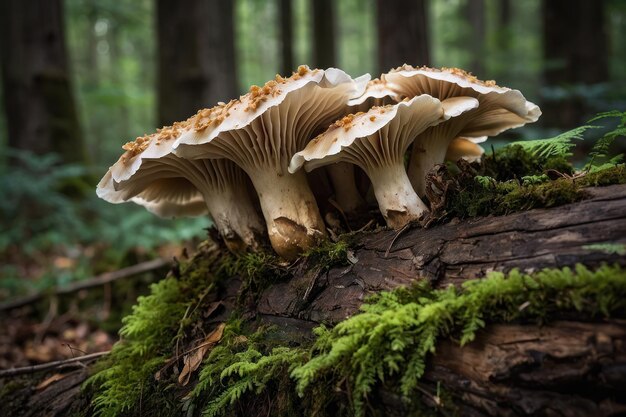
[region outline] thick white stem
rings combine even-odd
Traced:
[[[238,183],[232,184],[225,184],[220,187],[213,187],[205,186],[201,191],[215,225],[227,246],[233,252],[241,252],[248,248],[257,249],[264,233],[264,229],[259,216],[254,207],[244,183]]]
[[[425,195],[426,181],[426,174],[436,165],[444,162],[447,149],[450,141],[443,141],[440,143],[421,143],[418,138],[414,143],[408,169],[408,176],[414,189],[421,198]]]
[[[397,164],[371,168],[367,170],[368,175],[372,182],[373,187],[380,210],[389,227],[396,229],[403,227],[408,223],[419,219],[422,214],[428,210],[427,206],[422,202],[414,190],[410,182],[403,164],[397,162]]]
[[[365,201],[358,191],[355,180],[354,165],[344,162],[327,165],[327,170],[333,186],[336,201],[344,212],[348,214],[358,212],[366,208]]]
[[[326,236],[325,226],[321,217],[314,197],[308,185],[306,176],[303,170],[299,171],[294,174],[278,174],[274,171],[249,172],[250,177],[257,191],[267,226],[269,237],[273,248],[281,257],[290,260],[295,258],[304,251],[314,246]]]

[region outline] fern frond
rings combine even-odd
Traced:
[[[597,126],[591,125],[584,125],[558,135],[552,138],[512,142],[509,146],[519,146],[536,157],[544,159],[544,160],[554,156],[566,157],[571,156],[571,149],[577,145],[572,140],[582,140],[585,132],[590,129],[598,128]]]

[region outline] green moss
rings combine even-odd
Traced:
[[[590,172],[581,178],[576,180],[577,184],[581,187],[604,186],[618,184],[626,184],[626,164],[619,164],[614,166],[609,166],[603,169]]]
[[[179,415],[179,403],[164,393],[167,387],[167,381],[156,382],[154,378],[155,373],[175,351],[175,346],[183,342],[189,328],[200,319],[200,306],[206,299],[207,294],[215,291],[220,282],[210,274],[210,266],[215,258],[211,256],[199,256],[187,264],[180,265],[180,280],[171,275],[158,283],[152,285],[150,295],[139,297],[131,314],[123,319],[123,326],[120,331],[121,341],[115,345],[110,355],[98,363],[93,374],[86,383],[85,387],[95,392],[92,403],[95,415],[103,416],[134,415],[149,414],[148,410],[158,410],[158,415]]]
[[[504,215],[515,212],[537,208],[548,208],[575,202],[584,199],[587,195],[586,187],[626,183],[626,165],[622,164],[587,174],[576,179],[560,178],[547,182],[545,177],[525,177],[525,182],[514,180],[500,182],[490,176],[477,176],[460,174],[453,178],[448,178],[454,185],[447,194],[445,211],[448,216],[461,218],[492,215]]]
[[[340,265],[344,265],[348,263],[348,258],[349,242],[347,238],[333,242],[327,240],[315,247],[308,250],[308,251],[303,255],[309,259],[310,265],[316,265],[324,269],[329,269],[334,266]]]
[[[573,174],[573,168],[566,156],[558,155],[551,156],[547,158],[539,158],[531,153],[528,149],[518,145],[509,145],[496,152],[492,152],[485,156],[481,170],[482,174],[492,177],[499,181],[505,181],[513,179],[520,179],[526,176],[542,175],[549,170],[554,170],[566,174]]]
[[[329,329],[322,327],[316,330],[318,338],[309,361],[293,370],[292,376],[297,382],[298,391],[302,395],[321,381],[331,380],[342,389],[350,388],[355,414],[363,414],[365,401],[377,384],[397,378],[400,393],[407,399],[414,397],[420,379],[424,372],[427,355],[435,352],[437,341],[443,337],[458,340],[461,345],[473,340],[477,331],[488,323],[524,320],[544,321],[560,312],[576,311],[588,317],[606,317],[612,314],[624,316],[626,307],[626,272],[619,267],[603,267],[593,272],[580,265],[574,269],[545,270],[531,276],[513,270],[508,275],[492,272],[484,279],[467,281],[460,290],[453,287],[442,290],[433,290],[423,285],[379,294],[362,307],[362,312]]]
[[[223,416],[240,409],[253,410],[259,414],[267,408],[267,416],[294,415],[300,403],[288,374],[298,365],[303,364],[307,351],[298,347],[272,346],[271,328],[261,328],[254,332],[247,333],[240,322],[235,320],[227,326],[220,344],[212,350],[203,363],[198,383],[190,395],[204,416]]]

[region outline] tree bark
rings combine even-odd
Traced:
[[[606,19],[605,0],[591,1],[582,0],[542,0],[543,30],[544,80],[549,87],[562,87],[566,88],[578,85],[591,85],[608,81],[609,77]],[[543,122],[550,126],[556,126],[567,128],[580,124],[584,119],[588,111],[585,97],[576,96],[571,91],[565,99],[555,100],[546,96]]]
[[[237,76],[235,63],[233,19],[233,2],[216,0],[192,0],[184,2],[157,0],[158,74],[158,117],[160,124],[165,125],[186,119],[202,108],[213,106],[219,101],[228,101],[237,96]]]
[[[336,38],[335,21],[335,2],[332,0],[311,0],[313,19],[313,63],[315,67],[320,68],[337,67],[336,56],[336,46],[335,42]]]
[[[379,72],[384,72],[406,63],[419,66],[430,64],[427,8],[427,0],[396,0],[392,1],[378,0],[377,5],[378,57],[378,66]]]
[[[37,0],[31,1],[7,0],[0,2],[0,47],[4,101],[9,136],[8,145],[13,148],[31,151],[37,154],[57,153],[63,162],[87,163],[87,156],[70,81],[67,52],[65,44],[63,10],[61,0]]]
[[[580,263],[593,267],[605,262],[626,265],[626,258],[616,253],[608,253],[592,244],[603,243],[626,244],[626,184],[588,190],[589,198],[581,202],[550,209],[539,209],[498,217],[472,219],[423,229],[413,228],[400,233],[396,231],[378,231],[359,235],[350,257],[352,265],[333,267],[326,271],[308,264],[306,260],[292,266],[293,277],[289,281],[273,284],[259,294],[254,303],[248,303],[246,317],[254,316],[281,329],[281,341],[287,344],[311,339],[311,330],[320,323],[334,324],[354,314],[368,295],[410,284],[424,279],[439,287],[462,284],[465,280],[480,277],[492,270],[505,271],[517,268],[525,271],[570,266]],[[441,340],[434,355],[430,357],[425,374],[420,383],[423,403],[439,408],[436,398],[441,389],[447,391],[462,416],[614,416],[626,413],[626,321],[597,319],[571,315],[567,319],[542,326],[521,323],[488,325],[473,342],[463,347],[452,341]],[[389,416],[407,416],[404,401],[396,394],[381,387],[369,397],[369,404]],[[234,276],[221,295],[225,308],[213,320],[224,321],[234,306],[242,280]],[[64,405],[73,403],[66,397],[78,395],[69,387],[63,395],[53,385],[30,399],[40,405],[39,397],[52,388]]]

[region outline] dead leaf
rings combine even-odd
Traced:
[[[212,314],[222,305],[222,301],[214,301],[216,302],[211,302],[208,307],[205,317],[211,317]]]
[[[207,335],[203,342],[183,357],[184,366],[177,381],[183,386],[187,385],[190,379],[191,374],[199,367],[206,353],[216,344],[221,340],[225,326],[225,323],[220,323],[212,332]]]
[[[36,390],[41,391],[39,390],[43,390],[53,383],[62,379],[66,377],[69,374],[64,374],[56,373],[42,381],[36,386]]]

